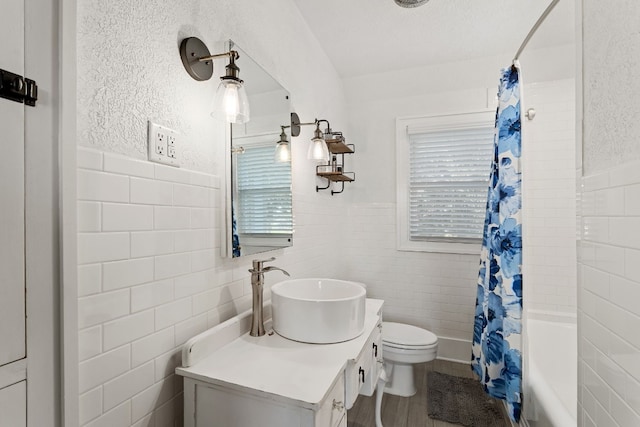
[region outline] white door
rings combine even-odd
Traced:
[[[26,375],[25,294],[24,185],[24,111],[27,107],[18,102],[0,98],[0,150],[3,160],[0,166],[0,421],[0,427],[17,427],[26,426]],[[24,72],[24,0],[12,0],[3,2],[0,17],[0,68],[22,76]]]

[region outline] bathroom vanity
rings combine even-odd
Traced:
[[[241,314],[189,340],[183,347],[183,366],[176,369],[176,373],[184,377],[184,423],[186,427],[314,426],[321,427],[347,427],[346,411],[352,406],[359,394],[373,395],[382,364],[381,323],[383,300],[367,299],[363,334],[349,341],[332,344],[307,344],[286,339],[271,331],[270,320],[265,325],[269,334],[259,337],[252,337],[248,334],[251,318],[251,311]]]

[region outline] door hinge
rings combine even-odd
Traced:
[[[7,71],[0,69],[0,97],[25,104],[29,106],[35,106],[38,98],[38,87],[35,81]]]

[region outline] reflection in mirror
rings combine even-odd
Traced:
[[[231,139],[230,150],[231,162],[230,197],[227,217],[232,219],[227,222],[228,248],[227,252],[232,258],[292,246],[293,227],[291,181],[291,162],[276,162],[276,147],[283,129],[290,142],[290,102],[288,92],[273,78],[236,45],[230,42],[231,48],[239,52],[240,77],[244,80],[251,110],[251,120],[243,124],[231,124]]]

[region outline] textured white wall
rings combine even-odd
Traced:
[[[640,20],[640,8],[635,0],[626,0],[615,2],[615,8],[605,2],[583,0],[583,55],[584,125],[584,154],[583,158],[585,174],[591,174],[633,160],[640,159],[640,145],[637,138],[640,133],[638,101],[639,93],[637,83],[640,66],[640,43],[637,36],[638,24]]]
[[[350,232],[346,241],[349,264],[345,266],[345,277],[368,283],[370,295],[385,299],[385,318],[428,328],[442,338],[440,356],[467,361],[469,353],[479,260],[479,255],[468,255],[396,251],[395,117],[476,111],[488,108],[493,109],[500,68],[510,65],[509,56],[495,57],[359,77],[344,80],[348,98],[352,132],[350,140],[357,143],[357,151],[353,161],[359,178],[352,184],[354,204],[350,208]],[[543,83],[538,87],[528,84],[525,88],[525,99],[531,88],[531,106],[539,108],[541,120],[536,141],[549,140],[553,156],[561,152],[566,158],[569,179],[555,185],[552,179],[544,176],[548,170],[539,151],[530,166],[536,173],[532,182],[536,188],[552,192],[544,195],[537,191],[531,195],[531,201],[537,200],[536,208],[545,212],[528,212],[539,219],[553,210],[554,220],[565,233],[561,240],[546,242],[549,252],[559,254],[557,258],[541,255],[534,258],[536,268],[542,266],[530,283],[540,287],[531,300],[537,308],[570,310],[575,304],[575,251],[575,224],[573,158],[574,144],[570,132],[558,135],[558,129],[573,129],[571,81],[566,81],[564,86],[556,83],[559,106],[550,94],[554,88],[554,83]],[[574,78],[574,46],[527,52],[521,59],[525,82],[543,82]],[[555,114],[558,108],[562,109],[566,123],[551,120],[553,126],[547,129],[545,117]],[[546,286],[547,273],[553,270],[561,287]],[[548,206],[552,199],[567,196],[563,210]],[[558,150],[552,145],[559,135],[564,144]],[[538,255],[545,243],[538,241],[535,248]],[[564,178],[566,174],[558,169],[552,176]],[[538,220],[533,230],[540,231],[541,224]]]
[[[582,194],[580,210],[582,233],[578,248],[578,346],[578,414],[580,427],[605,426],[640,426],[640,373],[638,369],[640,357],[640,311],[637,304],[640,299],[640,247],[637,240],[640,235],[640,172],[637,113],[640,109],[638,74],[640,45],[636,26],[640,18],[640,3],[631,0],[617,2],[614,9],[594,0],[583,0],[583,50],[583,99],[582,106],[584,117]]]
[[[181,133],[187,142],[181,165],[190,169],[213,173],[219,165],[222,126],[208,116],[211,100],[217,85],[217,78],[207,82],[196,82],[185,71],[178,53],[179,43],[185,37],[196,36],[202,39],[212,52],[221,50],[223,41],[231,39],[291,92],[294,106],[302,119],[311,121],[316,116],[329,118],[336,129],[344,128],[342,85],[335,71],[293,4],[288,0],[261,2],[223,0],[214,2],[157,0],[152,2],[121,0],[107,2],[89,0],[78,3],[78,123],[80,144],[141,159],[146,159],[146,120],[152,118]],[[215,63],[216,75],[224,70],[224,60]]]
[[[264,2],[230,1],[202,2],[198,0],[141,2],[132,0],[100,1],[78,1],[78,185],[79,265],[80,417],[84,426],[181,426],[182,408],[181,381],[171,374],[179,361],[179,346],[187,338],[250,306],[249,268],[251,259],[226,260],[219,257],[224,155],[224,126],[210,118],[207,112],[217,81],[197,82],[186,74],[178,54],[179,41],[188,35],[201,37],[213,52],[230,38],[290,91],[294,109],[305,122],[317,117],[329,119],[334,128],[348,132],[342,82],[290,0]],[[332,197],[326,192],[315,193],[315,164],[306,160],[306,148],[313,131],[308,127],[292,142],[295,230],[294,247],[269,253],[279,258],[275,264],[288,270],[294,277],[336,277],[341,253],[339,241],[344,234],[347,194]],[[146,123],[149,118],[182,133],[184,148],[179,170],[146,162]],[[265,276],[269,285],[282,279],[277,272]]]

